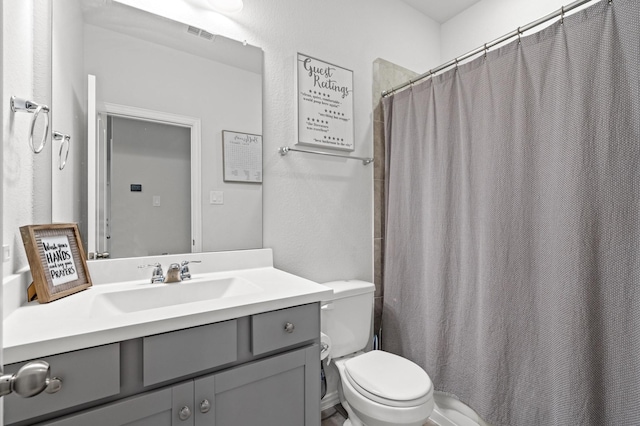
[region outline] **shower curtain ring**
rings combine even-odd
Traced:
[[[560,25],[563,25],[564,23],[564,17],[565,13],[564,8],[564,4],[561,8],[561,14]]]
[[[457,58],[455,58],[455,68],[457,72],[459,64],[459,59]]]
[[[521,44],[521,36],[522,32],[521,31],[521,27],[518,27],[517,31],[518,33],[518,44]]]
[[[483,57],[486,61],[488,51],[487,44],[486,42],[484,45],[484,53]]]

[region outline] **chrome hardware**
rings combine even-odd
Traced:
[[[293,332],[295,328],[294,324],[287,322],[284,326],[284,330],[288,333],[293,333]]]
[[[45,392],[49,394],[53,394],[56,393],[62,389],[62,383],[63,385],[62,379],[61,379],[57,377],[54,377],[49,380],[46,389],[45,387]]]
[[[61,143],[59,153],[59,170],[63,170],[65,167],[68,159],[70,148],[70,143],[71,135],[65,135],[57,131],[53,131],[52,135],[54,140],[59,141],[60,139]],[[63,152],[66,146],[66,153],[63,161]]]
[[[100,259],[107,259],[110,257],[110,253],[106,252],[89,252],[88,254],[88,258],[89,260]],[[144,266],[138,266],[141,268],[147,266],[142,265]]]
[[[152,273],[151,282],[152,283],[161,283],[165,281],[165,280],[162,267],[160,263],[154,263],[156,264],[139,265],[138,268],[145,268],[150,267],[154,268]]]
[[[332,153],[298,148],[294,148],[287,146],[281,146],[278,151],[281,156],[285,156],[291,151],[305,153],[322,155],[342,158],[349,159],[353,159],[357,160],[362,161],[363,165],[367,165],[374,162],[374,158],[366,157],[357,157],[349,155],[345,155]]]
[[[204,414],[210,411],[211,407],[211,403],[206,399],[205,399],[201,402],[200,407],[200,412]]]
[[[201,263],[201,261],[184,261],[181,263],[180,276],[181,280],[190,279],[191,279],[191,274],[188,266],[187,265],[191,263]]]
[[[62,385],[62,381],[57,378],[50,379],[50,366],[47,362],[38,360],[30,362],[24,365],[13,375],[8,374],[0,376],[0,396],[8,395],[13,392],[25,398],[36,396],[51,386],[52,393],[59,391]]]
[[[181,408],[179,412],[179,419],[183,421],[184,421],[190,418],[191,414],[191,411],[189,407],[187,406],[185,406]]]
[[[10,100],[10,107],[13,112],[25,112],[33,114],[30,131],[29,140],[29,145],[34,153],[40,153],[43,149],[46,143],[49,130],[49,114],[50,110],[48,106],[44,105],[40,105],[34,102],[12,96]],[[33,143],[33,134],[35,129],[35,125],[38,117],[41,112],[45,112],[45,128],[42,139],[39,146],[36,148]]]
[[[181,268],[180,264],[176,263],[171,263],[168,269],[166,277],[164,281],[166,283],[171,283],[180,282],[181,278],[180,274]]]

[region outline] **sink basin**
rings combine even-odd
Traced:
[[[124,313],[129,313],[184,304],[227,298],[255,293],[263,290],[259,286],[245,279],[236,277],[230,277],[196,282],[185,281],[180,283],[164,284],[146,284],[135,289],[98,294],[94,299],[92,311],[101,308],[111,311],[115,310]]]

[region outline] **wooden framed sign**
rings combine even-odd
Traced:
[[[86,258],[77,224],[66,224],[31,225],[19,227],[29,263],[37,298],[40,303],[46,303],[86,289],[92,285],[86,262]]]
[[[344,68],[317,59],[303,54],[297,53],[297,105],[298,143],[348,151],[354,151],[353,92],[353,72]]]

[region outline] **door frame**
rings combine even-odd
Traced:
[[[202,252],[202,200],[201,189],[202,185],[201,170],[201,122],[200,118],[185,116],[169,113],[130,106],[111,103],[102,103],[98,112],[113,116],[135,119],[160,123],[189,128],[190,129],[191,157],[191,252]]]

